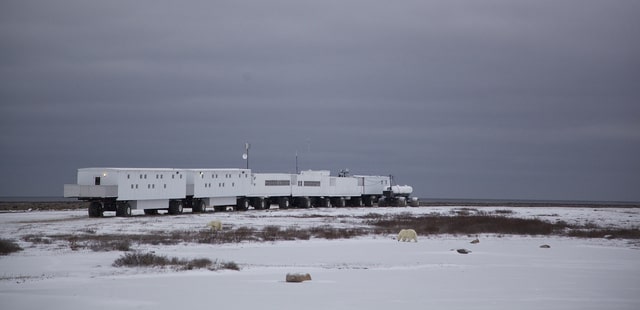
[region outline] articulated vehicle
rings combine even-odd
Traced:
[[[394,206],[405,207],[408,205],[414,207],[418,207],[419,203],[418,198],[410,196],[413,190],[412,186],[404,185],[394,185],[386,188],[383,192],[383,196],[378,201],[378,206],[382,207],[389,206]]]
[[[184,208],[191,208],[193,212],[205,212],[210,206],[215,211],[225,210],[230,207],[242,212],[251,207],[258,210],[270,208],[275,203],[280,209],[320,207],[372,206],[390,190],[392,194],[395,187],[390,185],[390,177],[384,176],[349,175],[342,172],[339,176],[331,176],[329,171],[303,171],[298,174],[276,173],[254,173],[249,169],[203,169],[129,168],[84,168],[78,170],[77,184],[64,184],[64,197],[71,197],[90,202],[89,213],[90,217],[101,217],[104,211],[115,211],[117,216],[130,216],[133,209],[143,209],[145,214],[157,214],[159,210],[167,210],[169,214],[181,214]],[[411,193],[410,188],[405,186],[401,194],[405,202]],[[393,205],[394,200],[383,198],[384,206]]]

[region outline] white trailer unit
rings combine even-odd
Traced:
[[[250,203],[255,209],[270,208],[271,204],[275,203],[278,204],[280,209],[288,209],[291,203],[292,191],[292,186],[296,181],[296,175],[292,174],[278,173],[253,173],[251,187],[247,195],[247,197]]]
[[[348,176],[334,177],[329,177],[329,187],[328,196],[331,197],[331,204],[338,207],[342,207],[347,205],[354,206],[362,206],[362,179]]]
[[[383,192],[390,184],[390,176],[375,176],[355,175],[354,177],[358,178],[362,178],[362,192],[363,204],[366,206],[371,206],[381,197]]]
[[[157,214],[158,210],[165,209],[170,214],[181,214],[184,207],[191,208],[193,212],[204,212],[209,205],[216,210],[223,210],[232,205],[237,210],[246,210],[251,206],[255,209],[265,209],[276,203],[282,209],[293,207],[304,208],[317,207],[372,206],[376,201],[379,205],[418,206],[418,200],[410,197],[413,189],[409,186],[391,186],[391,178],[387,176],[366,176],[362,175],[350,176],[346,170],[335,176],[331,176],[329,171],[304,171],[298,174],[276,173],[254,173],[249,169],[182,169],[120,168],[84,168],[78,170],[77,184],[64,184],[64,197],[73,197],[90,202],[89,215],[93,217],[102,216],[104,211],[116,211],[116,216],[130,216],[132,209],[143,209],[145,214]]]
[[[222,209],[228,206],[241,206],[245,204],[243,200],[249,190],[251,182],[251,170],[247,169],[190,169],[186,171],[187,173],[187,207],[191,207],[194,212],[205,212],[207,206],[211,206],[215,209]]]
[[[292,197],[294,206],[302,208],[308,208],[312,206],[318,198],[323,198],[328,195],[330,172],[325,170],[314,171],[310,170],[307,171],[303,171],[294,178],[296,182],[292,187]]]
[[[88,213],[92,216],[102,216],[103,211],[116,211],[116,215],[123,216],[131,215],[131,209],[143,209],[148,214],[156,213],[158,209],[167,209],[171,212],[182,212],[182,202],[186,194],[186,178],[183,170],[176,169],[128,168],[84,168],[78,170],[77,179],[77,184],[64,184],[64,197],[72,197],[91,202]]]

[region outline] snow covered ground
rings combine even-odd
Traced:
[[[428,213],[452,214],[461,207],[424,207],[420,208],[362,208],[259,211],[155,216],[88,218],[85,211],[55,211],[0,214],[0,237],[16,240],[25,250],[0,258],[0,308],[5,309],[113,309],[171,309],[193,307],[240,309],[395,309],[400,307],[418,309],[640,309],[640,249],[628,240],[583,239],[560,237],[481,235],[479,244],[470,244],[472,237],[459,235],[419,236],[419,243],[396,242],[392,235],[374,235],[351,239],[331,240],[318,239],[270,242],[248,242],[221,245],[182,243],[175,245],[132,245],[133,249],[173,257],[234,261],[241,267],[240,271],[213,271],[205,270],[177,271],[169,269],[112,267],[113,262],[124,252],[74,251],[62,244],[32,244],[23,240],[23,236],[84,233],[101,234],[130,234],[203,229],[210,220],[220,219],[226,227],[263,227],[269,225],[306,227],[327,225],[341,227],[364,225],[360,216],[371,214]],[[640,225],[640,210],[620,208],[513,208],[505,207],[475,208],[486,212],[510,210],[506,215],[583,224],[590,223],[605,227],[636,228]],[[313,281],[295,284],[284,282],[285,275],[292,272],[309,272]],[[465,255],[456,252],[459,247],[473,252]],[[539,248],[546,243],[552,248]]]

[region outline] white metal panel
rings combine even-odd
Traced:
[[[143,169],[134,168],[130,169],[121,169],[118,171],[119,187],[119,193],[118,200],[151,200],[174,199],[181,199],[186,197],[186,175],[183,170],[175,169]]]
[[[330,177],[330,183],[328,195],[334,197],[351,197],[360,196],[362,192],[361,187],[362,186],[358,186],[358,179],[354,177]]]
[[[193,181],[193,194],[194,198],[234,197],[245,196],[250,187],[251,179],[251,171],[248,169],[189,169],[187,172],[189,182]]]
[[[226,206],[235,205],[237,197],[233,196],[235,197],[217,197],[205,198],[205,204],[208,206]]]
[[[291,195],[292,175],[283,173],[252,173],[252,182],[250,191],[246,195],[250,197],[274,197],[289,196]]]
[[[115,185],[88,185],[68,184],[64,184],[64,197],[75,198],[85,197],[106,198],[113,198],[117,197],[118,187]]]
[[[135,200],[130,202],[131,208],[134,209],[165,209],[169,207],[169,200],[167,199],[160,199],[158,200]]]
[[[186,180],[184,172],[178,169],[152,168],[84,168],[78,170],[78,185],[91,185],[95,186],[99,183],[100,186],[117,186],[117,200],[131,200],[180,199],[186,197]],[[89,198],[95,196],[80,196]]]
[[[304,171],[300,173],[297,177],[297,184],[294,186],[292,186],[292,196],[299,197],[312,197],[327,196],[329,191],[329,186],[330,180],[329,171]]]
[[[363,185],[363,191],[362,191],[364,195],[382,195],[383,191],[389,186],[390,180],[389,176],[366,176],[358,175],[354,177],[364,178]]]
[[[77,184],[82,185],[118,185],[117,180],[117,173],[118,169],[112,168],[84,168],[78,169],[77,180]]]

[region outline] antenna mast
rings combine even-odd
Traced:
[[[245,143],[245,153],[243,153],[242,158],[246,160],[246,169],[249,169],[249,153],[250,145],[247,141],[247,143]]]

